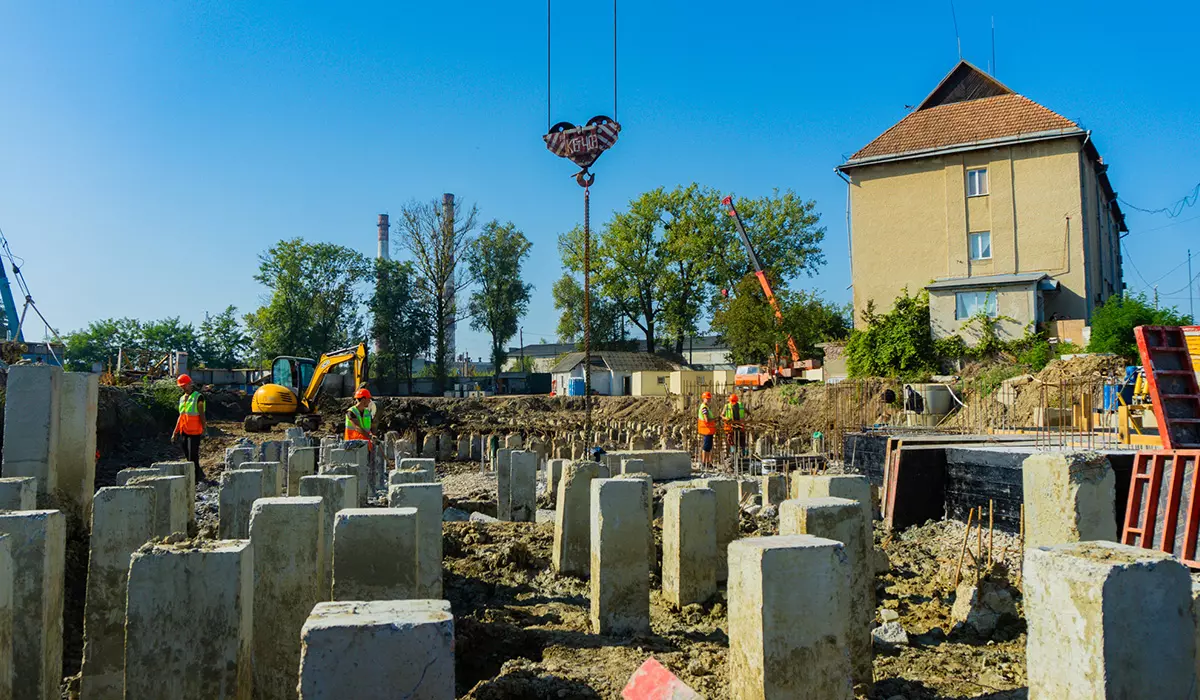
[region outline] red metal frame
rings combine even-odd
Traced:
[[[1200,447],[1200,441],[1180,441],[1172,428],[1184,424],[1200,424],[1200,393],[1187,345],[1183,326],[1138,326],[1133,330],[1144,369],[1145,376],[1153,410],[1158,423],[1161,442],[1164,450],[1196,448]],[[1186,387],[1183,393],[1165,393],[1160,390],[1159,376],[1180,376]],[[1176,415],[1177,411],[1168,410],[1168,402],[1177,406],[1182,404],[1183,411],[1191,415]],[[1159,368],[1160,361],[1169,358],[1175,358],[1166,368]]]
[[[1200,450],[1156,450],[1138,452],[1135,459],[1121,540],[1124,544],[1149,549],[1154,549],[1175,555],[1187,566],[1194,569],[1200,569],[1200,563],[1197,559],[1198,536],[1200,536]],[[1160,526],[1158,514],[1164,484],[1169,488],[1165,502],[1166,510]],[[1178,530],[1178,518],[1180,509],[1187,507],[1182,539]],[[1192,468],[1190,483],[1185,483],[1185,473],[1190,460]]]

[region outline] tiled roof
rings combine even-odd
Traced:
[[[593,351],[592,356],[594,364],[599,358],[611,371],[622,372],[645,371],[645,370],[670,372],[679,369],[679,366],[655,354],[644,353],[609,351]],[[562,373],[571,371],[584,360],[584,352],[566,354],[549,372],[554,373]]]
[[[984,98],[939,105],[914,111],[853,155],[846,165],[853,165],[858,160],[883,156],[933,150],[987,140],[1052,131],[1080,131],[1079,126],[1070,120],[1023,96],[1015,94],[1004,94]]]

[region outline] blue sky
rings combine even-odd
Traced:
[[[525,275],[537,288],[524,328],[526,340],[552,339],[556,320],[549,289],[560,273],[555,236],[581,221],[581,195],[570,164],[546,152],[546,16],[542,2],[356,3],[348,5],[213,2],[0,2],[0,224],[23,268],[40,310],[62,331],[108,316],[202,318],[233,303],[245,312],[258,305],[265,290],[252,280],[259,253],[284,236],[333,241],[374,254],[377,215],[448,191],[479,206],[481,219],[513,220],[535,243]],[[948,3],[719,3],[664,0],[619,5],[619,143],[597,163],[592,221],[599,222],[644,190],[694,181],[748,197],[787,187],[816,201],[826,227],[827,266],[803,284],[838,302],[849,301],[844,187],[832,167],[904,115],[955,63],[957,52]],[[1200,182],[1200,94],[1193,88],[1199,7],[1194,3],[1073,3],[957,3],[964,57],[986,69],[990,58],[990,20],[995,16],[998,79],[1091,130],[1121,198],[1148,209],[1171,204]],[[580,122],[612,110],[611,5],[554,2],[553,119]],[[1165,300],[1187,310],[1185,251],[1192,245],[1200,257],[1200,205],[1173,219],[1129,211],[1125,279],[1134,291],[1157,284]],[[485,352],[485,338],[462,327],[458,344],[476,356]]]

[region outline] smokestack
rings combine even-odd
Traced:
[[[390,259],[389,246],[389,214],[380,214],[378,217],[378,244],[377,259],[386,260]]]
[[[389,244],[389,233],[390,227],[388,214],[378,214],[378,238],[377,259],[385,261],[390,259]],[[384,338],[375,338],[375,351],[377,355],[386,352],[388,346]],[[381,270],[376,273],[381,277],[385,273]],[[383,279],[377,278],[377,285]]]
[[[447,327],[447,343],[446,360],[452,367],[456,360],[456,324],[453,320],[455,307],[455,280],[452,276],[448,281],[443,291],[443,295],[446,301],[446,307],[451,314],[451,321]],[[445,236],[447,240],[453,239],[455,222],[454,209],[454,194],[444,192],[442,201],[443,211],[443,224],[446,228]],[[455,262],[452,258],[450,264],[452,268]]]

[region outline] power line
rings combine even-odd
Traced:
[[[1124,256],[1129,262],[1134,271],[1137,275],[1139,279],[1141,279],[1146,288],[1150,288],[1152,285],[1146,281],[1145,277],[1141,274],[1133,260],[1131,255],[1130,255],[1128,246],[1122,243],[1121,245],[1125,252]]]
[[[1187,208],[1195,205],[1200,198],[1200,183],[1198,183],[1189,194],[1167,207],[1155,209],[1146,209],[1132,204],[1122,198],[1118,197],[1119,201],[1128,208],[1144,213],[1151,214],[1165,213],[1170,218],[1174,218],[1178,216]]]

